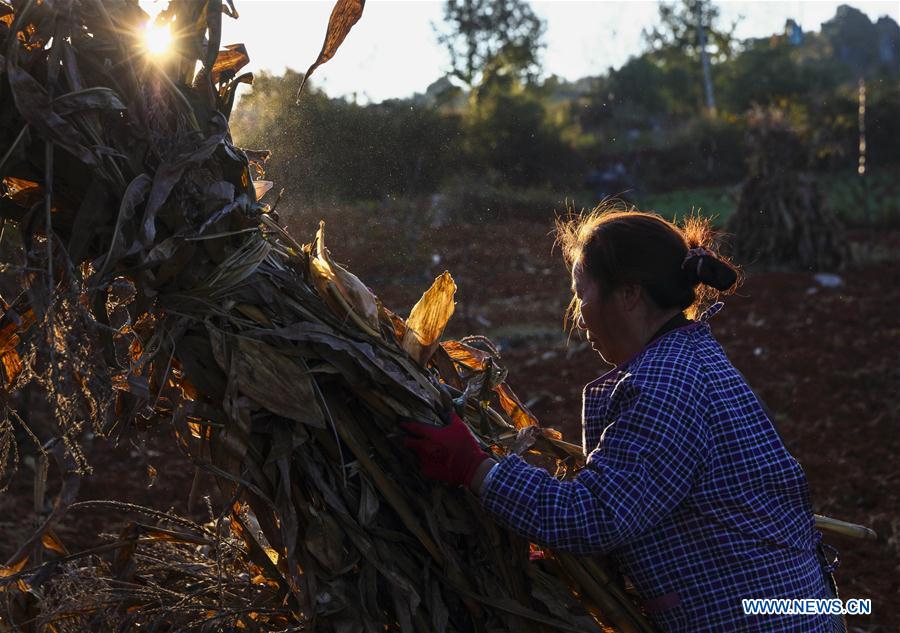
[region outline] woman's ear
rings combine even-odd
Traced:
[[[642,304],[644,297],[643,288],[638,284],[622,284],[617,291],[621,301],[621,306],[625,312],[634,312]]]

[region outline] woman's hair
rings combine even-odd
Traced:
[[[624,284],[639,284],[660,309],[678,308],[690,318],[695,316],[699,305],[718,296],[720,292],[734,290],[741,279],[740,271],[727,259],[716,254],[712,230],[708,219],[692,215],[679,226],[654,213],[618,209],[608,203],[601,203],[593,212],[558,218],[556,224],[557,242],[570,269],[580,260],[585,272],[598,283],[601,294],[605,296]],[[578,309],[574,298],[568,314],[575,315]]]

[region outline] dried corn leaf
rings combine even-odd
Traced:
[[[455,308],[454,296],[456,291],[456,285],[451,275],[446,271],[437,277],[432,285],[422,296],[412,309],[409,317],[406,322],[407,329],[400,345],[422,366],[426,365],[437,347],[441,336]]]
[[[550,613],[574,627],[587,631],[597,630],[596,624],[588,612],[563,585],[559,583],[557,578],[546,573],[537,566],[530,566],[528,572],[529,576],[532,581],[532,595],[544,605]]]
[[[5,566],[0,564],[0,578],[8,577],[18,573],[24,568],[28,560],[28,556],[25,556],[16,561]]]
[[[183,368],[189,385],[188,389],[195,387],[211,398],[221,401],[225,394],[226,382],[226,377],[214,358],[208,337],[193,333],[189,333],[180,340],[176,356]],[[182,388],[186,386],[183,381]]]
[[[445,341],[440,344],[451,359],[465,369],[472,371],[483,371],[486,367],[487,361],[492,358],[490,354],[478,349],[464,344],[458,341]]]
[[[366,0],[337,0],[331,14],[324,42],[318,57],[306,72],[297,93],[298,98],[307,80],[317,67],[331,59],[334,55],[351,29],[361,17]]]
[[[542,429],[542,433],[544,437],[553,440],[562,441],[563,436],[561,432],[554,428],[547,427]],[[581,453],[573,453],[580,456],[583,454]]]
[[[235,309],[262,326],[271,328],[273,325],[267,316],[257,307],[250,304],[243,303],[235,305]]]
[[[261,199],[266,193],[272,189],[274,185],[273,181],[267,180],[255,180],[253,184],[255,195],[257,201]]]
[[[359,505],[357,515],[357,520],[361,526],[366,527],[371,525],[381,505],[377,493],[371,484],[366,478],[361,481]]]
[[[332,263],[332,269],[335,274],[336,285],[341,294],[357,315],[363,318],[366,324],[378,333],[379,323],[377,302],[374,294],[354,275],[338,264]]]
[[[22,370],[23,366],[18,352],[14,349],[8,349],[0,353],[0,363],[2,363],[4,382],[4,387],[11,387]]]
[[[538,420],[518,398],[509,386],[504,382],[493,389],[497,393],[501,407],[512,420],[517,430],[538,424]]]
[[[211,329],[210,340],[214,357],[221,369],[226,372],[234,371],[240,391],[258,404],[283,417],[317,428],[325,428],[325,419],[317,402],[310,375],[295,362],[282,354],[276,349],[260,341],[244,337],[228,337]]]
[[[386,323],[390,324],[392,330],[397,343],[401,343],[407,328],[405,321],[400,317],[384,306],[379,303],[381,319]]]
[[[56,98],[53,102],[53,110],[59,115],[63,116],[82,111],[94,109],[105,110],[123,110],[127,109],[113,89],[102,87],[94,87],[71,92]]]
[[[42,535],[41,540],[42,545],[47,549],[61,555],[67,555],[68,553],[65,547],[53,533],[49,530]]]
[[[30,309],[23,315],[18,315],[14,310],[10,309],[2,316],[5,322],[0,329],[0,365],[3,371],[3,388],[11,387],[23,368],[20,356],[16,348],[20,342],[19,332],[27,330],[34,322],[34,312]]]
[[[132,179],[121,198],[109,249],[99,273],[97,277],[103,277],[107,271],[111,269],[130,245],[125,243],[125,227],[130,225],[135,216],[140,205],[144,203],[153,181],[149,174],[143,173]]]
[[[163,205],[173,189],[180,180],[187,169],[209,158],[220,145],[227,135],[227,122],[222,114],[215,114],[210,121],[211,133],[193,148],[171,157],[158,168],[153,177],[144,214],[141,238],[143,244],[148,247],[152,245],[156,234],[155,222],[157,213]]]
[[[433,366],[437,371],[443,383],[459,391],[466,388],[453,361],[442,345],[438,345],[432,357],[431,362]]]
[[[2,178],[2,183],[6,190],[6,197],[10,198],[14,203],[22,207],[29,208],[43,198],[43,190],[39,183],[30,180],[9,176]]]
[[[321,513],[312,519],[304,535],[304,543],[308,551],[330,575],[338,575],[345,571],[348,563],[343,542],[343,532],[335,520],[325,513]]]
[[[320,226],[316,237],[316,254],[310,258],[310,272],[317,289],[322,297],[326,300],[338,316],[342,318],[350,317],[372,335],[378,335],[379,329],[378,304],[374,294],[354,275],[333,261],[325,245],[324,222],[320,222]]]
[[[6,68],[12,93],[19,111],[33,127],[53,142],[64,148],[87,165],[95,166],[98,162],[95,153],[84,145],[87,141],[78,129],[54,111],[46,90],[35,78],[17,65],[7,63]]]
[[[244,67],[250,60],[246,47],[243,43],[226,45],[225,49],[219,51],[212,68],[211,75],[212,82],[217,83],[221,81],[226,81],[234,77],[240,69]]]

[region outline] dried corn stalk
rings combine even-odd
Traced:
[[[127,620],[160,630],[284,630],[286,626],[325,631],[597,631],[602,621],[624,631],[650,630],[638,611],[597,562],[548,553],[544,561],[531,561],[533,546],[495,525],[470,496],[424,480],[397,438],[400,417],[440,424],[440,412],[454,405],[492,450],[503,455],[521,428],[537,422],[509,387],[497,358],[463,343],[438,341],[454,306],[450,274],[440,277],[405,322],[385,308],[357,278],[330,259],[321,226],[315,242],[302,247],[272,218],[260,196],[262,167],[231,143],[227,119],[247,56],[239,46],[219,49],[222,2],[173,0],[161,19],[179,25],[179,55],[158,64],[133,53],[147,17],[132,0],[0,3],[0,44],[5,52],[0,114],[7,151],[0,169],[7,195],[0,199],[0,217],[18,224],[29,256],[19,278],[23,293],[0,319],[0,348],[6,380],[3,401],[28,378],[52,377],[52,403],[60,421],[55,456],[74,483],[63,489],[52,516],[0,571],[9,617],[63,630],[83,630],[84,617],[99,622]],[[222,543],[194,525],[174,535],[148,526],[133,528],[107,549],[114,558],[85,572],[104,588],[68,602],[52,598],[65,590],[67,558],[51,537],[53,524],[74,500],[89,430],[118,435],[148,423],[171,424],[197,468],[212,473],[233,503],[224,509],[240,551],[222,564]],[[547,429],[533,447],[564,473],[576,466],[581,452]],[[340,1],[336,6],[325,48],[331,57],[363,4]],[[134,557],[150,541],[191,542],[201,548],[195,556],[168,549],[157,567]],[[213,593],[208,585],[210,560],[207,547],[216,551],[217,576],[230,575]],[[239,565],[246,565],[250,587],[234,585]],[[199,583],[196,593],[184,583],[191,572]],[[50,566],[38,564],[42,557],[58,557]]]

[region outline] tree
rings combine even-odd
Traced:
[[[522,91],[520,87],[495,86],[491,84],[484,90],[465,120],[465,129],[468,162],[481,173],[500,186],[543,186],[566,177],[572,173],[572,152],[562,139],[559,127],[548,122],[543,91],[536,88]]]
[[[745,112],[755,104],[766,106],[788,101],[797,104],[803,104],[809,95],[817,91],[816,82],[819,78],[812,68],[803,68],[797,48],[784,36],[746,40],[743,45],[741,53],[728,63],[723,65],[717,76],[716,84],[718,89],[720,106],[723,110],[734,113]]]
[[[645,56],[631,58],[618,70],[611,69],[609,73],[609,93],[603,96],[605,101],[613,104],[614,110],[620,120],[635,128],[652,127],[654,121],[659,121],[669,109],[666,97],[666,73],[658,66]]]
[[[711,112],[715,112],[715,101],[711,73],[711,63],[724,61],[731,57],[734,40],[735,23],[726,29],[719,25],[719,9],[709,0],[681,0],[681,3],[659,3],[660,24],[644,32],[644,37],[653,52],[664,54],[673,51],[679,52],[694,62],[699,62],[701,67],[706,109]]]
[[[445,174],[456,167],[460,153],[458,117],[442,114],[435,108],[408,100],[395,100],[361,106],[342,99],[332,99],[312,84],[308,85],[298,106],[294,94],[300,76],[290,69],[282,77],[263,72],[256,77],[252,91],[242,97],[232,118],[236,139],[246,147],[270,149],[272,154],[265,168],[270,178],[285,185],[290,193],[307,201],[369,199],[380,199],[390,195],[418,195],[436,190]]]
[[[467,88],[472,89],[480,85],[488,73],[509,73],[526,82],[532,82],[537,76],[540,66],[538,56],[543,44],[545,24],[534,12],[529,3],[522,0],[447,0],[444,7],[444,28],[433,25],[439,43],[446,48],[450,56],[451,67],[449,75],[464,83]]]

